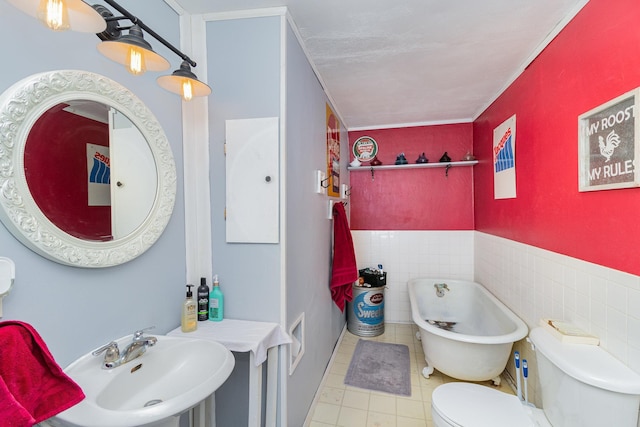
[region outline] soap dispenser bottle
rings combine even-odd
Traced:
[[[193,285],[186,285],[187,289],[186,298],[182,306],[181,327],[182,332],[194,332],[197,328],[197,305],[193,298],[192,289]]]
[[[197,298],[198,310],[197,321],[204,321],[208,319],[209,303],[209,294],[210,290],[206,283],[206,277],[201,277],[201,283],[197,290]]]
[[[218,276],[215,274],[213,281],[213,286],[209,298],[209,320],[214,321],[222,321],[224,312],[224,297],[222,292],[219,286]]]

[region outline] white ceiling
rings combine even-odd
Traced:
[[[171,0],[190,14],[214,13],[282,6],[286,6],[301,35],[305,48],[329,96],[348,129],[366,129],[424,124],[466,122],[473,120],[503,91],[588,0]]]

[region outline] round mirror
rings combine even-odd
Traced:
[[[124,263],[142,254],[158,239],[168,222],[174,206],[176,190],[176,170],[170,147],[161,126],[144,104],[127,89],[105,77],[85,71],[65,70],[36,74],[15,84],[0,96],[0,218],[10,232],[31,249],[43,256],[64,264],[82,267],[105,267]]]
[[[125,237],[141,225],[151,211],[157,190],[157,173],[152,153],[146,140],[136,126],[121,112],[103,103],[86,100],[70,100],[56,105],[41,114],[29,131],[24,151],[24,171],[29,190],[37,206],[52,223],[64,232],[80,239],[98,241],[108,241]]]

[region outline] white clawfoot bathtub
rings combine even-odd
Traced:
[[[529,331],[526,324],[480,284],[470,281],[430,278],[416,278],[408,280],[408,289],[413,320],[419,328],[418,337],[421,341],[427,365],[423,370],[423,375],[428,379],[435,369],[451,377],[466,381],[478,381],[493,380],[496,386],[500,384],[500,375],[505,368],[511,353],[513,343],[525,337]]]

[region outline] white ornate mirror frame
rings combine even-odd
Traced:
[[[0,97],[0,219],[11,233],[26,246],[40,255],[62,264],[80,267],[94,268],[114,266],[130,261],[143,253],[156,242],[164,230],[171,216],[175,202],[176,190],[176,171],[174,159],[164,131],[156,119],[140,99],[123,86],[103,76],[91,72],[74,70],[60,70],[32,75],[11,86]],[[155,201],[145,221],[128,236],[109,241],[92,241],[79,239],[64,232],[55,225],[44,215],[35,202],[27,184],[24,168],[24,151],[28,133],[40,115],[55,105],[74,99],[92,100],[111,106],[126,115],[142,134],[149,145],[156,165],[157,185]]]

